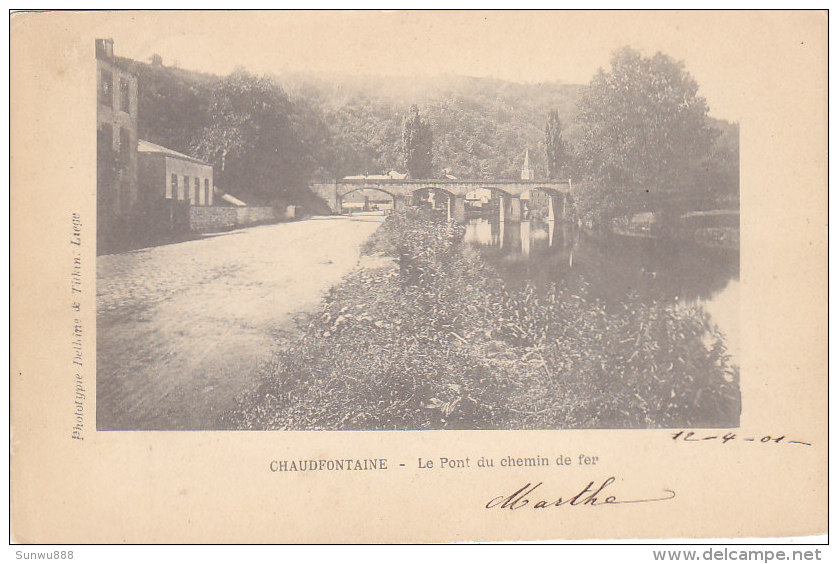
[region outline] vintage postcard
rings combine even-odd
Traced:
[[[194,543],[425,542],[590,539],[692,539],[823,535],[827,524],[827,13],[823,11],[566,11],[358,11],[180,12],[15,12],[11,14],[11,511],[13,541],[23,543]]]

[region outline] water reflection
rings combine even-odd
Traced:
[[[738,334],[738,306],[732,305],[731,296],[735,293],[738,305],[739,251],[703,246],[684,238],[667,240],[615,235],[599,236],[566,222],[535,219],[513,222],[484,217],[473,217],[466,221],[466,240],[481,249],[485,259],[496,268],[509,288],[518,288],[529,282],[542,292],[552,283],[565,283],[573,292],[581,292],[610,306],[619,304],[631,297],[647,303],[656,302],[690,305],[703,305],[716,323],[728,335]]]

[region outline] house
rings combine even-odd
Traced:
[[[137,142],[138,118],[137,76],[128,66],[115,58],[112,39],[95,39],[97,90],[97,251],[101,252],[124,244],[132,235],[132,228],[137,220],[139,210]]]
[[[154,201],[162,199],[187,202],[192,206],[213,206],[213,171],[212,166],[203,161],[153,143],[139,139],[137,149],[139,156],[139,189],[146,204],[153,205]]]
[[[485,206],[487,206],[491,203],[492,195],[492,191],[484,188],[478,188],[466,194],[465,201],[470,208],[477,208],[481,209]]]
[[[213,171],[212,166],[201,160],[145,140],[139,140],[137,147],[139,172],[138,177],[140,205],[143,211],[143,224],[140,229],[152,238],[168,237],[187,233],[192,227],[192,209],[199,207],[203,208],[212,206],[214,200]]]

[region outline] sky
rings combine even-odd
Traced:
[[[100,36],[114,38],[117,55],[147,62],[154,52],[162,56],[165,64],[224,75],[239,65],[256,74],[308,71],[370,75],[429,76],[448,74],[498,78],[521,82],[556,81],[579,84],[587,84],[599,68],[607,68],[612,52],[627,44],[649,56],[659,51],[685,63],[687,71],[696,79],[714,117],[736,121],[748,98],[738,83],[748,64],[747,50],[740,44],[742,35],[742,19],[698,12],[455,12],[307,12],[291,12],[211,12],[123,13],[102,21]]]

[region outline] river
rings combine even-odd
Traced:
[[[564,283],[572,290],[602,301],[610,308],[632,298],[648,303],[657,302],[677,307],[702,306],[713,322],[725,336],[726,345],[735,362],[739,363],[739,251],[703,246],[689,241],[653,239],[622,235],[596,236],[570,223],[557,221],[552,222],[535,219],[517,222],[502,222],[484,217],[471,217],[466,222],[466,241],[479,248],[484,259],[496,268],[509,288],[518,288],[529,282],[541,292],[552,283]]]

